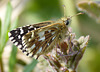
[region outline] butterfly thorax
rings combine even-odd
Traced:
[[[58,33],[58,41],[59,39],[61,43],[65,38],[68,31],[68,24],[70,23],[70,19],[65,17],[62,18],[56,22],[59,23],[60,23],[59,29],[57,30],[59,30]]]

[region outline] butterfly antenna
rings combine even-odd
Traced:
[[[78,15],[85,14],[81,12],[76,14],[72,16],[69,17],[71,18]]]
[[[63,5],[64,9],[64,18],[66,16],[65,13],[65,7],[66,9],[65,5]]]

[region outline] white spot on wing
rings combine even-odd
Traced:
[[[29,26],[31,25],[26,25]]]
[[[10,40],[14,39],[14,37],[10,37]]]
[[[32,49],[30,48],[26,48],[26,51],[30,51]]]
[[[33,53],[29,53],[28,57],[29,55],[29,57],[33,55]]]
[[[45,40],[45,36],[41,38],[37,41],[42,41],[40,40],[44,41]]]
[[[27,53],[28,52],[24,52],[25,56]]]
[[[19,40],[21,37],[19,34],[18,36]]]
[[[18,48],[21,48],[23,46],[19,45],[18,44]]]
[[[14,32],[17,33],[17,31]]]
[[[50,34],[51,31],[52,30],[48,30]]]
[[[25,37],[23,35],[22,39],[23,41]]]
[[[55,35],[52,39],[53,41],[55,39]]]
[[[13,44],[18,45],[18,42],[16,42]]]
[[[14,43],[16,40],[11,41]]]
[[[56,33],[54,32],[52,32],[52,35]]]
[[[47,45],[49,46],[49,42]]]
[[[39,32],[40,39],[44,34],[44,32]]]
[[[31,37],[30,39],[27,41],[31,41]]]
[[[58,29],[57,25],[56,28]]]
[[[41,47],[36,54],[40,53],[42,51],[42,47]]]
[[[23,34],[24,32],[22,28],[20,28],[20,32],[21,30],[20,34]]]
[[[29,29],[28,32],[30,32]]]
[[[30,37],[34,37],[34,32],[32,32],[32,36]]]
[[[33,26],[30,26],[29,29],[33,28]]]
[[[25,40],[24,41],[23,39],[22,44],[25,45]]]
[[[23,47],[26,48],[28,46],[26,45]]]
[[[36,28],[33,29],[36,30]]]
[[[35,48],[35,44],[33,44],[31,48],[31,49]]]

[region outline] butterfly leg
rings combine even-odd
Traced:
[[[38,54],[36,60],[39,58],[40,54]]]
[[[58,44],[58,49],[59,47],[61,51],[61,43],[59,39]],[[57,47],[56,49],[56,55],[57,53]]]

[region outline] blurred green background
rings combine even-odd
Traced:
[[[80,8],[76,5],[80,2],[84,1],[91,1],[89,0],[22,0],[16,1],[18,0],[6,0],[2,1],[2,0],[0,2],[0,32],[0,46],[1,44],[0,51],[1,55],[0,60],[1,70],[2,72],[2,67],[3,65],[4,72],[6,71],[9,72],[33,72],[31,71],[36,72],[38,71],[41,72],[45,71],[45,66],[43,70],[42,69],[38,70],[35,69],[38,67],[35,63],[37,63],[37,61],[31,59],[25,56],[24,57],[21,53],[17,52],[19,53],[15,52],[17,51],[16,47],[11,47],[11,42],[8,41],[8,38],[7,33],[11,30],[18,27],[30,24],[32,24],[44,21],[51,20],[55,20],[59,19],[64,16],[64,10],[63,5],[67,6],[66,7],[66,14],[67,16],[71,16],[80,12],[79,9]],[[92,12],[93,16],[90,15],[91,11],[91,9],[90,8],[90,13],[85,11],[86,12],[82,15],[77,16],[72,18],[72,22],[70,26],[71,27],[72,27],[74,33],[76,33],[76,37],[78,38],[81,36],[82,36],[90,35],[90,38],[88,46],[84,55],[77,68],[77,72],[100,72],[100,46],[100,22],[98,22],[97,21],[94,16],[96,15],[93,13]],[[10,51],[9,52],[9,56],[5,56],[7,55],[3,52],[7,52],[10,49],[12,50]],[[95,13],[98,12],[99,12],[98,16],[100,17],[100,10],[97,10],[95,9]],[[6,61],[7,60],[8,60],[8,64],[4,65],[2,63]],[[98,0],[90,0],[92,1],[96,1]],[[17,64],[20,67],[16,67]],[[98,1],[97,5],[100,3]],[[4,47],[8,47],[8,50],[6,48]],[[22,58],[18,56],[23,56]],[[99,6],[98,9],[100,9]],[[100,21],[100,19],[98,19],[99,21]],[[2,36],[5,35],[7,36]],[[87,3],[89,2],[85,2]],[[87,8],[86,6],[85,8]],[[18,55],[20,54],[22,55]],[[6,69],[5,67],[6,65]],[[36,68],[34,69],[32,68]],[[81,11],[82,13],[82,10]],[[84,13],[84,10],[83,11]],[[1,61],[2,60],[4,61]]]

